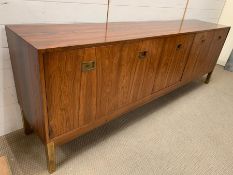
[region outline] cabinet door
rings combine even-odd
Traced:
[[[121,63],[121,54],[122,46],[123,45],[119,44],[118,45],[114,45],[99,47],[96,48],[97,66],[97,118],[100,118],[104,116],[112,111],[116,110],[118,107],[118,97],[119,99],[118,89],[120,78],[119,76]],[[130,75],[131,71],[130,69],[128,73]]]
[[[155,39],[151,40],[147,40],[134,42],[125,42],[125,43],[108,46],[105,46],[96,48],[97,64],[97,92],[97,117],[100,118],[122,107],[151,94],[153,86],[153,80],[155,76],[156,69],[158,65],[159,59],[162,49],[163,39]]]
[[[170,37],[166,38],[164,46],[161,57],[160,58],[159,66],[158,66],[154,82],[153,92],[155,92],[175,84],[181,80],[182,74],[184,70],[187,59],[194,36],[193,34],[189,34],[187,35],[182,35]]]
[[[190,53],[187,63],[183,78],[185,80],[192,80],[192,79],[200,76],[206,74],[204,73],[208,73],[208,70],[207,70],[209,63],[210,60],[208,56],[209,50],[211,44],[213,39],[214,33],[213,31],[209,31],[205,32],[197,33],[194,40]]]
[[[137,55],[133,58],[135,61],[135,66],[134,78],[132,83],[132,87],[130,93],[130,101],[133,102],[142,98],[150,95],[152,92],[153,87],[154,83],[153,81],[157,75],[156,74],[157,69],[159,64],[160,58],[161,55],[164,42],[164,38],[157,38],[159,39],[145,40],[141,41],[139,45],[139,47],[137,51]]]
[[[96,48],[97,64],[97,75],[98,79],[97,84],[97,118],[100,118],[116,110],[126,104],[130,103],[130,92],[132,89],[132,85],[136,68],[136,58],[139,47],[140,42],[132,42],[134,43],[115,44],[117,45],[105,46]]]
[[[81,65],[85,62],[91,61],[95,61],[95,48],[90,48],[88,49],[80,49],[61,52],[54,52],[46,54],[44,59],[45,79],[48,113],[50,133],[51,138],[55,137],[70,131],[74,129],[90,123],[95,119],[96,107],[96,70],[86,71],[82,72]]]
[[[217,62],[218,58],[220,54],[224,44],[229,31],[229,28],[225,28],[227,29],[220,29],[215,31],[214,34],[213,40],[209,50],[207,58],[209,59],[209,64],[207,64],[205,68],[206,72],[203,73],[207,73],[213,71],[214,68]]]

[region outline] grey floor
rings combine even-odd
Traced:
[[[195,81],[163,97],[136,110],[93,131],[88,134],[57,148],[57,154],[58,167],[55,175],[77,174],[78,175],[190,175],[194,174],[201,175],[233,175],[233,73],[225,71],[219,65],[215,70],[209,85],[204,84],[202,80]],[[43,146],[40,141],[35,135],[25,136],[21,130],[0,138],[0,155],[7,155],[10,165],[14,175],[40,175],[48,174],[46,168],[46,160]]]

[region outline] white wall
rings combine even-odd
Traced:
[[[15,88],[9,56],[8,46],[5,33],[4,25],[9,24],[36,23],[65,23],[88,22],[105,22],[107,13],[107,0],[0,0],[0,135],[3,135],[22,127],[21,116],[19,106],[17,103]],[[109,10],[109,21],[134,21],[157,20],[163,20],[182,19],[184,13],[187,0],[111,0]],[[189,0],[188,8],[185,19],[200,19],[213,22],[217,22],[219,16],[225,0]]]
[[[111,0],[109,11],[109,21],[140,21],[159,20],[165,20],[182,19],[187,0],[126,0]]]
[[[227,0],[225,5],[221,16],[219,22],[219,24],[227,25],[233,27],[233,0]],[[220,56],[218,62],[218,64],[225,66],[226,63],[230,55],[233,48],[233,28],[231,28],[230,32],[227,39]]]
[[[189,0],[189,1],[186,14],[185,17],[185,19],[197,19],[209,22],[217,23],[219,18],[221,14],[221,12],[225,2],[225,0]]]

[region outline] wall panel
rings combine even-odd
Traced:
[[[0,48],[3,48],[8,47],[7,40],[6,36],[5,27],[4,25],[0,25]],[[0,54],[1,56],[1,52]]]
[[[182,18],[183,17],[184,9],[180,8],[167,8],[149,7],[129,6],[117,6],[111,5],[109,9],[109,20],[110,22],[123,21],[141,21],[160,20],[178,20]]]
[[[6,0],[7,3],[0,6],[0,24],[11,24],[34,23],[64,23],[87,22],[106,22],[106,17],[107,5],[99,4],[72,3],[64,3],[53,1],[40,1],[10,0]]]
[[[110,3],[112,5],[118,5],[123,6],[121,5],[130,6],[144,6],[151,7],[168,8],[184,8],[186,4],[187,1],[185,0],[126,0],[111,0]]]
[[[35,1],[48,2],[52,2],[67,3],[71,3],[69,4],[75,3],[90,4],[103,4],[107,5],[108,3],[108,1],[106,0],[24,0],[27,1]]]
[[[225,0],[189,0],[189,2],[186,13],[185,18],[186,19],[197,19],[209,22],[212,22],[217,23],[221,14],[223,6],[224,6],[225,2]]]
[[[12,105],[8,105],[1,107],[0,108],[0,115],[1,113],[0,122],[0,131],[1,135],[6,134],[8,133],[16,130],[22,128],[21,115],[20,108],[18,104],[10,104]]]

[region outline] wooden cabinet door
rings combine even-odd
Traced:
[[[118,93],[118,89],[120,78],[119,78],[121,59],[121,53],[122,47],[121,43],[116,45],[112,45],[100,47],[96,47],[97,66],[97,119],[103,117],[107,114],[117,109],[118,107],[118,100],[119,96]],[[131,73],[129,69],[129,76],[130,74]]]
[[[163,39],[154,39],[150,40],[146,40],[134,42],[125,42],[125,43],[108,46],[105,46],[96,48],[97,64],[97,118],[100,118],[124,106],[134,102],[146,96],[150,95],[153,87],[153,81],[161,52],[162,51]]]
[[[157,69],[158,69],[160,58],[162,51],[164,42],[164,38],[157,38],[159,39],[144,40],[140,42],[139,47],[137,51],[136,56],[137,57],[133,58],[135,61],[135,65],[134,78],[132,82],[132,86],[129,96],[130,94],[130,101],[133,102],[135,101],[143,98],[150,95],[152,92],[154,81],[153,81],[157,75],[156,74]]]
[[[82,73],[81,66],[83,62],[92,61],[96,61],[95,56],[95,48],[90,48],[88,49],[80,49],[58,52],[47,53],[44,59],[45,79],[48,112],[49,128],[50,137],[52,138],[63,134],[79,127],[81,127],[90,123],[95,119],[96,109],[96,69]]]
[[[210,72],[213,71],[225,41],[228,33],[229,32],[229,28],[224,28],[226,29],[219,29],[214,31],[210,31],[198,33],[196,34],[193,45],[191,49],[190,53],[184,73],[183,80],[188,81],[201,76]]]
[[[190,80],[194,78],[196,78],[205,74],[206,73],[208,73],[208,67],[210,59],[209,59],[208,55],[210,47],[211,44],[213,39],[214,33],[213,31],[208,31],[206,32],[197,33],[195,36],[195,37],[190,53],[187,63],[184,73],[183,80]]]
[[[182,35],[170,37],[166,38],[159,64],[157,68],[156,77],[155,75],[154,83],[153,92],[155,92],[175,84],[180,81],[184,70],[187,59],[194,36],[193,34],[188,34],[186,35]]]
[[[130,92],[132,88],[132,84],[134,79],[134,75],[136,68],[136,58],[140,42],[135,42],[129,43],[125,43],[100,47],[96,48],[97,64],[97,80],[98,78],[97,85],[97,118],[101,118],[108,114],[129,103],[130,103]]]
[[[212,72],[217,62],[219,56],[221,52],[223,46],[227,37],[229,30],[229,28],[225,29],[220,29],[215,31],[211,46],[210,47],[207,57],[209,61],[209,64],[206,64],[205,70],[207,71],[203,73],[207,73]]]

